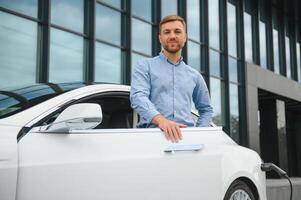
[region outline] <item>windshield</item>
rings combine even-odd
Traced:
[[[68,91],[82,87],[89,84],[83,83],[68,83],[54,84],[49,83],[45,84],[35,84],[30,86],[26,86],[18,88],[10,89],[5,90],[5,89],[0,90],[0,119],[10,116],[31,107]]]

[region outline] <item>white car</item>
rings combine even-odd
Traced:
[[[182,128],[183,140],[176,144],[166,140],[159,128],[142,129],[134,128],[138,120],[137,114],[131,110],[129,99],[129,86],[102,84],[87,85],[80,83],[72,84],[39,84],[9,91],[0,91],[0,200],[7,200],[142,200],[266,200],[265,174],[261,169],[262,160],[256,152],[238,145],[219,127],[197,128]]]

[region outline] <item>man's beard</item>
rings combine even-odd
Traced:
[[[170,47],[170,45],[166,44],[168,45],[163,45],[164,50],[168,52],[169,53],[175,53],[179,52],[182,48],[183,46],[179,43],[175,43],[175,45],[174,43],[175,47]]]

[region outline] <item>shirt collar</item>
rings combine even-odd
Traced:
[[[183,60],[183,59],[182,55],[181,57],[177,63],[175,64],[174,64],[167,58],[163,52],[162,50],[159,55],[161,59],[164,59],[162,60],[166,61],[171,64],[175,66],[176,66],[180,65]]]

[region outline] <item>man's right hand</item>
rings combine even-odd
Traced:
[[[156,124],[164,133],[167,140],[171,140],[172,142],[176,142],[176,143],[183,138],[180,128],[186,128],[187,126],[183,124],[177,123],[173,121],[167,119],[163,116],[161,115],[157,115],[152,119],[152,123]]]

